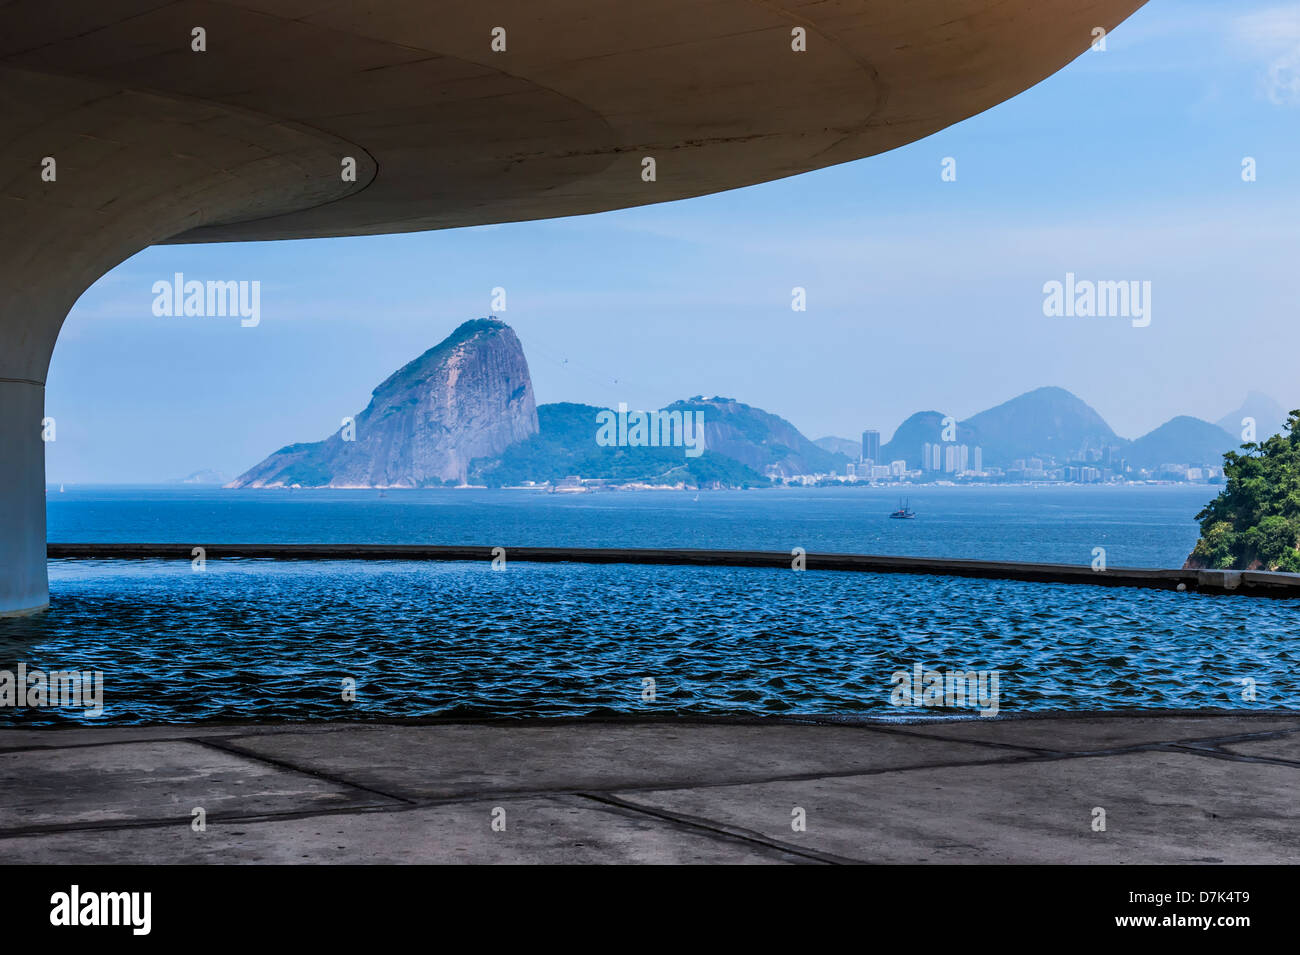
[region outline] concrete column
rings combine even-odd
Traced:
[[[241,108],[123,89],[114,84],[0,67],[0,615],[37,611],[49,603],[45,550],[45,465],[41,426],[44,410],[44,383],[63,319],[84,290],[105,272],[144,247],[198,227],[277,216],[325,204],[366,188],[376,168],[363,149],[324,133]],[[355,182],[340,177],[341,157],[355,157],[358,173]],[[138,289],[141,315],[150,315],[151,282]]]
[[[48,589],[45,553],[46,543],[46,517],[44,491],[45,466],[41,424],[44,412],[44,386],[35,382],[0,379],[0,488],[4,489],[0,496],[0,616],[35,612],[48,606]]]

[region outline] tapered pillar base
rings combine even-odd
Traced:
[[[0,611],[0,618],[26,617],[42,613],[49,609],[48,601],[41,605],[29,608],[10,611]]]

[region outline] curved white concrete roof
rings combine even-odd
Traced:
[[[302,176],[338,181],[341,155],[354,155],[361,164],[358,187],[329,197],[311,196],[312,207],[271,216],[260,204],[216,212],[182,234],[181,241],[281,238],[408,231],[593,212],[734,188],[867,156],[908,143],[1001,102],[1046,77],[1089,48],[1095,28],[1112,29],[1144,0],[502,0],[453,3],[424,0],[18,0],[0,5],[0,65],[93,82],[97,100],[152,94],[203,110],[236,110],[274,125],[321,133],[320,154],[297,169]],[[133,129],[109,117],[105,134],[129,144]],[[645,155],[657,160],[657,182],[644,183],[639,172]],[[191,50],[192,28],[206,30],[206,53]],[[806,52],[791,49],[794,29],[806,32]],[[493,51],[493,29],[504,28],[505,51]],[[87,118],[100,109],[83,102],[76,109]]]

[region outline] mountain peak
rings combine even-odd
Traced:
[[[1023,393],[956,424],[955,443],[982,448],[984,465],[1008,467],[1017,459],[1025,459],[1041,454],[1050,454],[1065,459],[1086,449],[1125,444],[1096,411],[1067,389],[1055,386],[1045,386]],[[943,414],[935,410],[914,413],[900,425],[890,442],[881,448],[882,461],[902,459],[912,468],[921,466],[923,445],[943,442]]]
[[[538,432],[538,418],[529,371],[518,338],[509,326],[493,318],[478,318],[463,323],[446,338],[392,374],[374,389],[370,404],[332,436],[318,443],[291,445],[275,453],[231,483],[233,487],[323,486],[342,487],[417,487],[465,480],[471,459],[492,456]]]
[[[1236,443],[1232,434],[1217,425],[1192,416],[1178,415],[1134,441],[1125,452],[1130,464],[1140,468],[1155,469],[1165,464],[1218,465],[1224,452],[1232,449]]]
[[[1234,436],[1242,432],[1244,419],[1251,418],[1256,422],[1255,428],[1257,436],[1261,439],[1283,430],[1287,417],[1286,411],[1270,396],[1262,392],[1250,390],[1241,405],[1215,422],[1221,428]]]

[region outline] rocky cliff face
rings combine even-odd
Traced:
[[[505,324],[490,318],[465,322],[451,336],[393,374],[375,389],[369,406],[355,417],[355,435],[346,427],[320,443],[288,445],[236,479],[229,487],[417,487],[449,482],[463,484],[471,459],[495,456],[538,432],[538,416],[528,367],[517,335]]]

